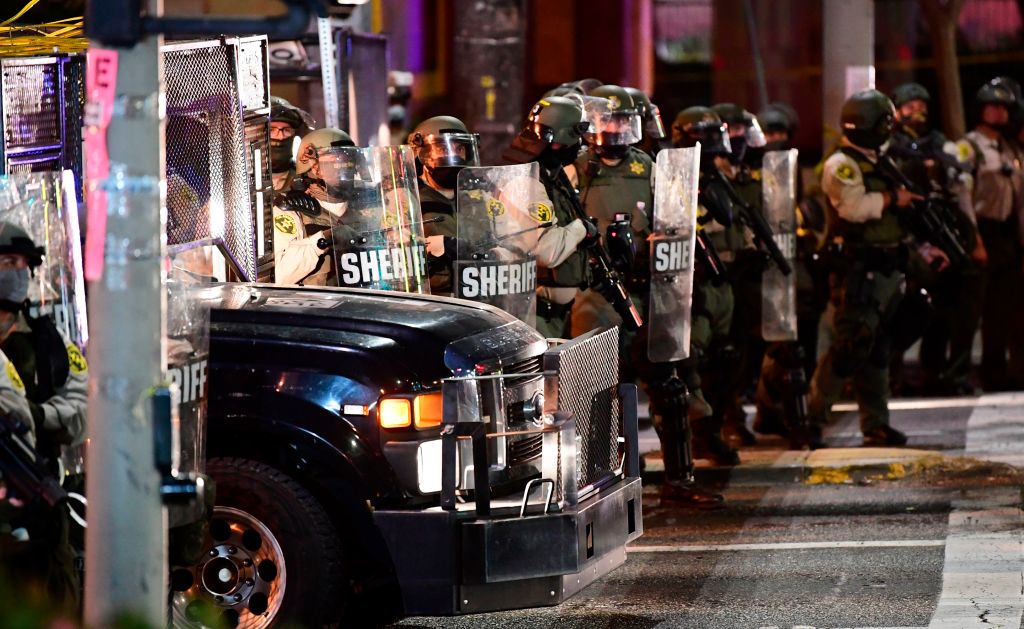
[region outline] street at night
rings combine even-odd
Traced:
[[[1024,438],[1014,426],[1024,418],[1024,395],[995,395],[973,399],[895,400],[893,423],[909,434],[911,450],[836,448],[809,454],[782,451],[779,439],[742,453],[755,462],[730,470],[699,468],[697,474],[721,484],[727,501],[721,510],[701,511],[660,506],[656,486],[645,487],[643,538],[630,546],[626,564],[560,607],[441,620],[421,618],[405,620],[398,626],[459,628],[482,627],[521,628],[533,627],[666,629],[805,628],[953,628],[977,626],[1018,627],[1023,607],[1024,534],[1021,507],[1021,471],[1014,467],[1024,460]],[[854,412],[844,412],[825,434],[831,443],[853,446],[859,441]]]

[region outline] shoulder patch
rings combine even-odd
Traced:
[[[490,217],[497,217],[503,215],[505,212],[505,207],[502,201],[492,197],[487,204],[487,212]]]
[[[552,221],[553,211],[551,205],[543,202],[539,202],[530,205],[528,212],[531,217],[538,222],[542,223]]]
[[[640,161],[634,160],[630,163],[629,167],[632,173],[638,175],[642,175],[646,169],[644,165]]]
[[[11,381],[15,389],[24,393],[24,385],[13,363],[8,360],[6,362],[6,374]]]
[[[297,234],[296,224],[294,218],[286,214],[282,214],[274,217],[274,221],[275,229],[287,235],[291,235],[293,236]]]
[[[855,174],[852,166],[848,164],[844,163],[838,166],[835,172],[837,178],[842,181],[851,183],[855,181]]]
[[[69,366],[72,373],[79,375],[87,371],[88,367],[85,357],[82,354],[78,347],[70,343],[67,346],[67,351],[69,362]]]

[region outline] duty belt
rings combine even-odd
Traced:
[[[574,300],[564,304],[559,304],[545,298],[538,296],[536,309],[538,317],[549,319],[561,318],[567,316],[571,311]]]

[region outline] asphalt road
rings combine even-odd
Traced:
[[[970,401],[949,402],[937,408],[895,410],[892,423],[909,433],[912,447],[971,457],[924,469],[899,480],[817,485],[790,483],[747,485],[725,484],[726,507],[711,513],[659,505],[658,486],[645,487],[644,514],[645,534],[631,549],[627,563],[559,607],[450,618],[412,618],[401,622],[402,627],[501,628],[668,628],[721,629],[814,627],[818,628],[1019,627],[1024,598],[1020,512],[1022,475],[1015,468],[978,461],[994,448],[1007,457],[1024,456],[1024,444],[1000,435],[1024,431],[1024,398],[978,414]],[[859,445],[855,413],[846,413],[826,434],[837,447]],[[758,448],[779,447],[779,442],[767,441]]]

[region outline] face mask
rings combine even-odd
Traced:
[[[914,132],[918,136],[924,135],[929,129],[927,113],[918,112],[902,122],[905,126]]]
[[[774,140],[766,144],[764,148],[765,152],[774,151],[786,150],[788,148],[786,140]]]
[[[578,144],[569,145],[557,150],[553,149],[549,146],[545,148],[538,159],[539,164],[550,171],[574,163],[579,154],[579,149],[580,145]]]
[[[29,273],[28,269],[7,269],[0,272],[0,302],[5,302],[0,304],[0,308],[7,310],[18,310],[22,304],[26,301],[27,297],[29,282]]]
[[[597,155],[607,159],[614,160],[622,159],[627,155],[629,147],[628,146],[614,145],[610,145],[606,146],[600,146],[596,148]]]
[[[293,166],[292,143],[292,139],[284,140],[276,140],[272,139],[270,142],[270,159],[273,172],[281,172],[289,170]]]
[[[734,164],[738,164],[742,162],[746,154],[747,148],[746,138],[742,136],[738,136],[730,138],[730,144],[731,152],[729,155],[729,161]]]
[[[430,169],[430,176],[438,185],[445,189],[452,190],[456,188],[458,180],[458,175],[462,167],[444,166]]]

